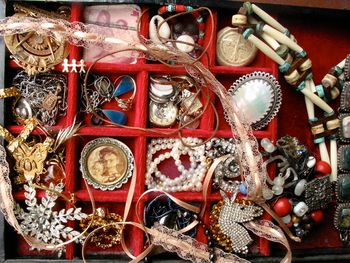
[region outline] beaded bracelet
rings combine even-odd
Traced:
[[[248,2],[246,2],[240,10],[238,14],[233,16],[232,20],[234,25],[241,31],[244,38],[251,42],[265,54],[278,64],[280,72],[283,73],[287,82],[298,91],[304,94],[307,111],[312,133],[315,137],[313,142],[319,145],[320,154],[323,161],[331,164],[332,170],[331,181],[336,180],[336,175],[337,171],[336,167],[337,161],[336,146],[336,135],[339,124],[334,111],[324,100],[314,93],[316,88],[312,78],[311,66],[312,66],[311,60],[307,57],[307,53],[296,43],[294,38],[287,29],[264,11],[255,5]],[[325,118],[318,119],[315,115],[314,104],[324,111]],[[318,87],[319,93],[323,94],[327,94],[327,97],[331,97],[332,92],[326,88]],[[325,142],[325,141],[326,136],[330,139],[330,157]],[[261,20],[259,22],[251,15],[256,14]],[[255,24],[248,24],[248,21],[254,21]],[[325,81],[326,87],[329,82]],[[333,90],[333,97],[335,97],[335,93]]]

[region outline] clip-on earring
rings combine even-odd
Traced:
[[[131,76],[127,75],[121,75],[123,76],[119,76],[114,82],[114,86],[120,79],[120,81],[114,91],[113,96],[117,102],[118,106],[124,111],[128,111],[132,108],[132,104],[136,94],[136,85],[135,81]],[[132,94],[129,98],[125,99],[118,98],[118,96],[131,92],[132,90]]]

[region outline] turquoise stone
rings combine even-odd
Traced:
[[[341,176],[338,183],[338,190],[340,199],[347,201],[350,201],[350,176]]]
[[[134,90],[135,86],[135,83],[131,76],[123,76],[121,79],[121,80],[115,89],[113,95],[113,97],[117,97],[124,94]]]
[[[350,147],[344,147],[342,150],[342,160],[341,169],[344,170],[350,170]]]
[[[338,227],[342,230],[349,230],[350,228],[350,208],[343,208],[340,210],[338,222]]]

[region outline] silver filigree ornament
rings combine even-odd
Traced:
[[[280,86],[275,77],[268,73],[258,71],[243,76],[234,82],[228,91],[231,96],[235,106],[239,108],[246,121],[251,124],[253,129],[260,129],[266,126],[277,114],[281,105],[282,97]],[[225,118],[228,123],[230,123],[226,110],[225,113]]]
[[[41,199],[41,203],[38,202],[35,188],[29,184],[24,185],[25,192],[24,194],[26,199],[25,202],[28,208],[24,209],[17,203],[14,211],[17,219],[19,220],[21,228],[24,234],[31,236],[42,242],[54,245],[58,245],[66,241],[67,238],[72,239],[79,235],[81,233],[66,225],[68,221],[80,220],[87,217],[86,213],[81,212],[81,208],[76,208],[62,209],[59,211],[53,211],[58,197],[57,193],[62,193],[64,186],[63,182],[56,185],[51,183],[45,192],[45,196]],[[60,257],[66,248],[63,245],[58,251],[58,256]],[[80,237],[75,242],[81,242]]]
[[[223,196],[224,204],[221,209],[220,215],[218,220],[222,233],[228,236],[232,241],[232,248],[235,253],[240,253],[244,254],[248,253],[248,245],[253,241],[248,232],[243,226],[239,224],[251,221],[256,217],[260,217],[263,213],[263,209],[257,206],[252,204],[248,205],[235,202],[235,194],[230,198],[222,191],[220,191],[222,198]]]

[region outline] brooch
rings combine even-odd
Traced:
[[[80,220],[88,216],[81,212],[81,208],[75,208],[63,209],[59,211],[53,211],[53,207],[55,207],[59,196],[62,193],[64,186],[63,182],[56,185],[52,184],[51,183],[45,192],[45,196],[41,198],[41,203],[36,196],[36,191],[33,186],[25,184],[24,186],[25,192],[24,196],[26,197],[25,203],[27,207],[26,211],[17,204],[14,211],[15,214],[20,223],[21,228],[24,234],[34,237],[40,241],[53,245],[57,245],[64,242],[67,238],[71,239],[75,238],[79,241],[78,237],[81,233],[66,225],[68,221]],[[61,255],[65,247],[61,247],[58,254]]]
[[[235,81],[228,91],[232,98],[235,104],[241,111],[247,122],[255,129],[260,129],[266,126],[276,115],[281,105],[282,96],[280,86],[275,77],[268,73],[262,72],[253,72],[255,73],[248,74],[241,77]],[[225,118],[228,123],[230,123],[227,112],[225,111]]]
[[[134,158],[130,148],[123,143],[115,139],[109,138],[98,138],[86,144],[82,152],[80,163],[80,169],[84,178],[85,178],[90,185],[97,189],[106,190],[113,190],[120,187],[128,181],[128,178],[132,176],[134,168]]]
[[[12,57],[16,62],[20,66],[30,75],[33,75],[39,72],[44,72],[49,70],[63,61],[63,59],[67,57],[68,53],[68,43],[60,41],[50,36],[40,34],[34,31],[21,34],[15,34],[4,36],[4,41],[7,47],[12,54]],[[51,12],[47,12],[38,8],[15,4],[14,8],[17,13],[13,16],[19,19],[26,16],[39,17],[44,17],[66,19],[70,18],[66,14],[62,14]]]
[[[262,215],[263,209],[255,205],[251,201],[229,198],[223,191],[219,191],[224,199],[213,206],[209,219],[210,221],[210,231],[214,241],[226,251],[230,253],[234,252],[244,254],[248,253],[248,245],[253,241],[248,232],[240,223],[248,222]]]

